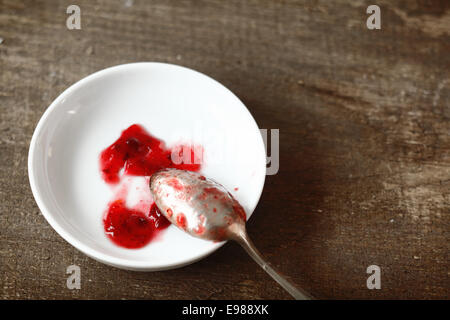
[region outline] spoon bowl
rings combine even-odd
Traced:
[[[174,169],[165,169],[152,175],[150,182],[150,190],[159,209],[166,217],[170,221],[177,227],[193,236],[204,239],[216,241],[221,241],[226,240],[233,236],[233,230],[236,230],[235,224],[244,225],[246,220],[246,215],[244,209],[224,187],[216,182],[206,178],[199,173]]]

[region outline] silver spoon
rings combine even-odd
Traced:
[[[246,217],[244,209],[222,185],[198,173],[175,169],[164,169],[153,174],[150,180],[150,190],[157,206],[163,215],[174,225],[193,236],[208,240],[216,241],[233,240],[237,241],[260,266],[289,293],[296,299],[312,299],[309,294],[295,286],[287,280],[267,262],[264,259],[248,237],[245,226]]]

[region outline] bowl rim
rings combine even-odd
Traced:
[[[232,91],[216,80],[207,75],[193,69],[179,65],[169,63],[157,62],[135,62],[112,66],[95,72],[79,80],[64,90],[47,108],[38,122],[32,136],[29,147],[28,158],[28,176],[33,196],[43,216],[51,226],[61,237],[78,250],[90,257],[105,264],[117,267],[123,269],[139,271],[155,271],[172,269],[184,266],[195,262],[209,255],[225,244],[227,241],[216,243],[203,253],[197,255],[185,260],[171,263],[153,264],[149,265],[147,261],[139,261],[123,258],[119,258],[102,252],[84,243],[74,236],[54,219],[53,215],[41,197],[34,168],[36,148],[39,136],[46,125],[49,117],[65,98],[87,83],[114,72],[130,68],[134,68],[142,66],[155,66],[184,69],[182,70],[195,73],[220,86],[229,94],[233,95],[242,106],[256,128],[259,132],[259,128],[253,116],[245,105]],[[266,172],[264,172],[262,182],[260,186],[254,211],[259,203],[265,182]],[[265,149],[262,135],[258,135],[260,142]],[[264,156],[264,169],[266,166],[266,160]]]

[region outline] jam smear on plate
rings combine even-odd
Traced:
[[[124,176],[143,176],[148,177],[160,169],[169,168],[174,168],[192,171],[200,171],[203,149],[198,147],[194,148],[186,145],[178,145],[171,149],[166,147],[162,141],[151,135],[139,124],[134,124],[122,132],[121,136],[112,144],[100,153],[100,170],[103,180],[109,185],[118,185]],[[154,202],[147,213],[135,208],[128,208],[123,194],[110,202],[103,218],[103,222],[105,233],[115,244],[125,248],[134,249],[140,248],[148,244],[162,230],[166,229],[170,223],[159,211]]]
[[[168,227],[170,223],[159,211],[154,202],[152,205],[148,215],[140,211],[128,208],[126,206],[124,201],[119,199],[111,203],[103,220],[105,232],[110,239],[116,244],[122,247],[132,249],[140,248],[146,245],[162,230]]]
[[[192,171],[199,171],[201,164],[195,159],[194,148],[187,146],[177,146],[172,149],[167,149],[162,141],[152,136],[143,129],[140,125],[134,124],[122,132],[121,136],[111,145],[100,153],[100,167],[103,179],[106,183],[115,184],[120,181],[120,173],[123,168],[123,174],[138,176],[150,176],[155,172],[164,168],[174,168]],[[175,154],[177,161],[182,163],[176,163],[171,159]],[[201,154],[202,150],[195,150],[197,152]]]

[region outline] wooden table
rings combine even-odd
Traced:
[[[82,78],[105,67],[136,61],[158,61],[179,64],[201,71],[220,81],[242,99],[262,129],[280,129],[280,169],[276,175],[267,176],[264,193],[248,228],[256,245],[274,265],[318,298],[389,298],[449,298],[450,130],[450,1],[411,1],[227,1],[74,1],[81,9],[81,30],[67,30],[66,23],[68,2],[2,0],[0,6],[0,123],[0,298],[5,299],[92,299],[290,299],[289,295],[272,281],[237,245],[229,243],[206,259],[181,269],[151,273],[129,272],[106,266],[87,257],[67,243],[49,226],[36,205],[30,190],[27,172],[27,154],[31,135],[44,110],[65,88]],[[80,291],[66,288],[66,267],[72,264],[80,265],[82,275]],[[366,8],[375,2],[381,9],[381,30],[368,30]],[[381,289],[368,290],[366,268],[372,264],[381,267]]]

